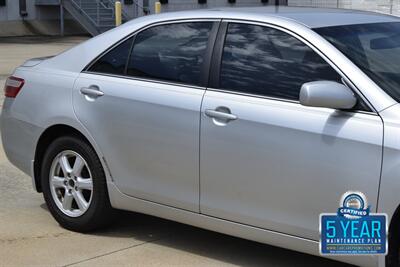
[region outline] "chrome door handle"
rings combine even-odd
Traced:
[[[221,111],[208,109],[206,110],[205,111],[205,115],[212,118],[217,119],[225,120],[229,121],[236,120],[239,118],[235,115],[228,112],[230,111]]]
[[[104,92],[101,91],[98,86],[93,85],[89,87],[84,87],[80,89],[80,91],[83,95],[94,98],[100,97],[104,95]]]

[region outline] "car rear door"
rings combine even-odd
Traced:
[[[73,99],[77,117],[91,133],[105,157],[115,183],[122,192],[131,196],[187,210],[198,212],[199,208],[199,138],[200,108],[205,89],[211,52],[209,46],[215,36],[217,28],[213,21],[195,21],[188,22],[181,21],[157,25],[144,30],[121,42],[105,53],[81,74],[75,85]]]
[[[223,60],[213,65],[211,83],[204,97],[201,113],[200,171],[201,175],[200,205],[201,213],[228,220],[313,240],[319,240],[318,225],[320,213],[336,211],[342,194],[349,190],[363,191],[369,199],[372,210],[376,209],[381,164],[383,127],[381,119],[360,100],[358,106],[353,111],[341,111],[325,108],[306,107],[299,104],[299,91],[303,83],[319,80],[341,81],[341,76],[319,55],[301,41],[284,30],[260,25],[252,25],[238,22],[223,23],[217,43],[214,58]]]

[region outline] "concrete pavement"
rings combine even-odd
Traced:
[[[0,266],[190,266],[325,266],[346,266],[339,263],[274,247],[216,233],[149,216],[132,213],[122,213],[116,223],[108,229],[89,234],[79,234],[65,230],[59,226],[49,213],[41,195],[33,191],[30,178],[11,165],[7,160],[0,143]],[[0,87],[3,87],[5,77],[11,74],[13,69],[28,58],[55,54],[84,40],[86,38],[48,39],[38,39],[32,38],[0,40]],[[0,105],[2,105],[3,92],[0,96]]]

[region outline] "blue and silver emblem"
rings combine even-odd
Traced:
[[[338,214],[339,216],[343,216],[349,219],[357,219],[369,215],[370,211],[367,200],[364,194],[360,192],[346,192],[342,197],[340,202],[341,206],[338,210]]]
[[[366,197],[362,192],[352,191],[344,193],[340,200],[340,204],[337,213],[328,213],[320,215],[320,254],[345,255],[366,255],[387,254],[387,235],[386,214],[381,214],[371,213]]]

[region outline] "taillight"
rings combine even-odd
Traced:
[[[6,97],[15,98],[19,92],[22,88],[25,82],[24,79],[19,78],[17,77],[11,76],[7,79],[4,90],[5,96]]]

